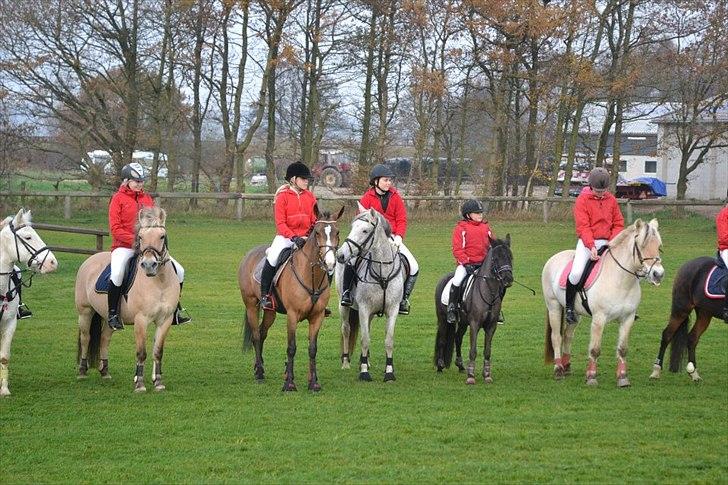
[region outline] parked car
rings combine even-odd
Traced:
[[[250,185],[253,186],[266,186],[267,184],[267,177],[265,173],[257,173],[252,176],[250,180]]]
[[[103,167],[103,170],[106,175],[113,175],[115,170],[112,161],[111,155],[108,151],[102,150],[94,150],[87,153],[85,158],[80,165],[81,171],[86,172],[88,164],[93,164]],[[132,161],[139,163],[148,171],[151,171],[154,158],[154,152],[137,150],[132,153]],[[167,178],[168,174],[167,161],[167,156],[163,153],[159,153],[159,165],[157,175],[160,178]]]

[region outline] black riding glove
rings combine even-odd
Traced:
[[[299,236],[295,236],[291,238],[292,242],[299,248],[301,248],[305,245],[306,241],[305,239]]]

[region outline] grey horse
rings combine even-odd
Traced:
[[[385,218],[373,209],[364,210],[353,220],[350,233],[337,252],[337,262],[335,271],[337,288],[341,295],[344,268],[347,263],[353,265],[356,270],[356,284],[353,290],[353,307],[339,306],[342,324],[342,368],[346,369],[350,367],[350,352],[354,350],[357,333],[361,330],[360,380],[371,381],[369,360],[370,326],[375,315],[386,316],[386,331],[385,342],[386,360],[384,381],[395,380],[393,361],[394,329],[403,292],[405,269],[396,245],[390,239],[391,228]]]

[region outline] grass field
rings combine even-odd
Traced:
[[[617,326],[609,325],[605,333],[598,388],[588,388],[583,382],[589,331],[588,320],[577,329],[573,357],[575,374],[561,383],[552,380],[552,367],[543,364],[544,307],[540,291],[540,271],[548,256],[573,244],[573,224],[491,221],[498,234],[512,233],[516,280],[539,290],[535,297],[518,285],[509,290],[505,304],[506,324],[496,332],[493,355],[494,384],[467,386],[454,367],[438,375],[431,366],[435,328],[433,294],[437,279],[454,265],[448,248],[453,220],[412,223],[406,242],[419,260],[422,274],[414,293],[412,315],[398,319],[395,343],[396,383],[382,383],[384,361],[382,320],[375,320],[372,343],[373,383],[358,383],[356,369],[340,370],[337,313],[326,321],[319,339],[319,375],[323,392],[281,393],[285,348],[284,320],[279,316],[266,345],[267,382],[255,384],[252,371],[253,353],[241,353],[242,306],[236,282],[237,264],[248,249],[273,237],[272,223],[221,221],[171,214],[168,222],[173,256],[185,265],[187,277],[183,299],[195,323],[171,330],[165,353],[166,393],[133,394],[134,349],[132,329],[114,336],[109,360],[113,380],[103,382],[96,371],[86,381],[76,381],[76,318],[73,306],[73,281],[83,257],[57,253],[62,268],[55,274],[36,278],[25,296],[36,316],[20,323],[14,340],[10,372],[12,397],[0,401],[2,483],[55,482],[441,482],[728,482],[728,328],[715,319],[698,347],[698,368],[705,382],[695,386],[686,374],[665,373],[659,382],[648,379],[669,310],[672,278],[684,260],[714,252],[715,226],[705,218],[661,219],[667,280],[659,287],[644,286],[639,320],[633,329],[628,358],[632,388],[617,390],[614,379]],[[103,215],[79,214],[70,222],[40,212],[34,214],[35,221],[99,227],[106,226]],[[299,389],[305,389],[307,327],[299,325],[296,370]],[[46,243],[93,246],[91,238],[44,232]],[[151,361],[146,369],[149,386]],[[477,366],[482,367],[482,347]]]

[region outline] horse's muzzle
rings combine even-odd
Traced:
[[[157,275],[159,269],[160,263],[153,259],[145,259],[140,264],[142,268],[145,272],[146,276],[152,277]]]
[[[653,267],[650,271],[648,275],[648,281],[656,286],[660,285],[664,277],[665,273],[664,269],[661,265],[660,267]]]

